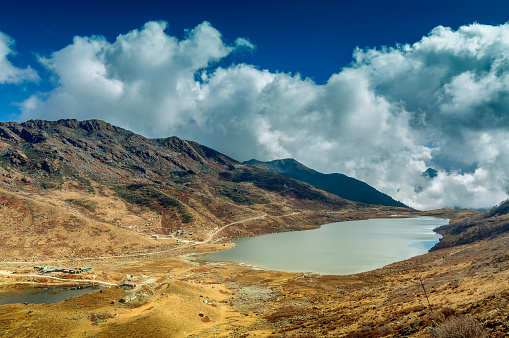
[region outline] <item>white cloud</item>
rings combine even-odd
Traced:
[[[39,77],[36,72],[30,66],[25,69],[21,69],[14,66],[12,64],[8,59],[8,56],[14,54],[14,52],[11,48],[14,44],[14,40],[10,37],[4,33],[0,32],[0,84],[4,84],[9,83],[18,84],[25,81],[38,81]]]
[[[248,39],[242,38],[238,38],[235,40],[235,44],[236,46],[240,46],[247,47],[249,49],[253,49],[255,48],[254,44],[251,43]]]
[[[143,28],[119,36],[113,44],[100,37],[76,37],[72,44],[40,61],[53,72],[57,86],[52,92],[33,96],[23,104],[22,119],[100,118],[149,136],[165,137],[172,134],[201,142],[242,161],[253,157],[264,160],[291,156],[315,169],[327,172],[341,172],[362,180],[412,206],[423,209],[449,207],[489,208],[509,196],[509,177],[505,169],[509,164],[509,92],[509,24],[499,26],[467,25],[455,31],[439,26],[415,44],[379,49],[356,49],[352,63],[330,78],[326,84],[319,85],[296,74],[274,73],[245,64],[217,67],[218,61],[241,48],[255,48],[247,39],[238,38],[232,46],[224,43],[219,32],[206,22],[199,25],[182,40],[167,34],[165,22],[149,22]],[[429,166],[440,171],[433,181],[420,175]]]

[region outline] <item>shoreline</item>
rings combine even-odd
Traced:
[[[400,225],[388,223],[394,218],[375,218],[350,222],[345,234],[348,238],[347,242],[343,239],[342,228],[328,228],[326,235],[324,226],[338,225],[345,222],[327,223],[314,230],[322,230],[321,234],[314,232],[312,237],[301,234],[300,231],[282,233],[268,234],[240,239],[240,250],[233,252],[219,251],[189,255],[189,259],[201,264],[223,264],[248,265],[266,270],[294,273],[313,273],[323,275],[349,275],[372,271],[390,264],[428,253],[431,248],[426,243],[433,242],[432,247],[438,243],[442,235],[434,230],[442,225],[449,223],[449,219],[431,216],[414,216],[410,217],[398,218]],[[424,230],[428,234],[411,234],[401,235],[400,228],[411,228]],[[382,232],[382,237],[375,239],[371,245],[365,234],[370,234],[369,229]],[[308,246],[319,241],[324,245],[314,244],[317,249],[305,250],[306,256],[300,257],[301,249],[304,245]],[[420,224],[419,219],[426,220],[431,217],[430,222],[437,221],[432,230],[425,224]],[[343,257],[352,256],[356,259],[356,266],[347,263]],[[395,242],[394,246],[377,245],[391,239]],[[368,246],[372,253],[367,253],[357,248]],[[392,258],[381,260],[380,256],[387,256]],[[329,242],[330,236],[337,239],[333,242]],[[355,222],[366,222],[370,223],[363,223],[355,224]],[[319,262],[318,266],[311,261]],[[431,238],[417,238],[423,236]],[[278,242],[280,247],[276,248]]]
[[[116,261],[135,260],[148,260],[166,257],[168,259],[175,259],[179,260],[179,257],[190,257],[194,255],[204,256],[208,254],[229,250],[237,247],[233,240],[248,238],[252,238],[281,233],[287,233],[321,229],[325,225],[337,223],[351,222],[367,220],[386,219],[412,219],[420,217],[433,217],[451,220],[450,218],[440,217],[441,216],[428,215],[428,213],[435,213],[435,211],[424,211],[425,215],[392,215],[388,218],[380,217],[366,218],[355,220],[347,220],[315,225],[311,228],[297,229],[293,229],[289,231],[262,234],[248,237],[237,238],[233,239],[229,242],[223,243],[189,242],[180,247],[143,253],[131,253],[124,255],[118,255],[95,257],[71,258],[60,260],[56,259],[25,261],[14,261],[0,262],[0,269],[3,264],[10,265],[21,264],[19,265],[48,263],[53,264],[67,262],[78,262],[82,261],[101,262],[104,260],[111,260],[112,263]],[[213,250],[185,253],[165,256],[165,254],[194,247],[203,250],[205,246],[209,246],[214,245]],[[250,266],[269,271],[280,271],[250,263],[229,261],[219,262],[228,265]],[[279,272],[300,273],[314,273],[322,275],[336,275],[336,274],[312,272],[312,271],[305,272],[297,271],[281,271]],[[368,270],[354,273],[341,274],[340,276],[346,276],[354,274],[363,273],[378,269],[379,267]],[[188,260],[184,259],[183,261],[194,262],[200,262],[202,265],[208,262],[197,259],[192,259]],[[41,278],[51,278],[57,280],[62,278],[43,275],[37,275]],[[432,231],[444,237],[443,235],[435,231],[439,227],[435,227]],[[0,270],[0,275],[5,275],[5,270]],[[11,274],[14,276],[23,276],[20,274]],[[233,224],[228,224],[221,228],[224,228]],[[236,224],[243,222],[237,221],[233,223]],[[430,248],[427,253],[431,252],[432,248]],[[30,274],[30,276],[36,276],[36,274]],[[100,282],[104,284],[109,282]],[[407,258],[408,260],[414,256]],[[387,265],[393,264],[389,262]]]

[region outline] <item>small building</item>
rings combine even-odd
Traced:
[[[160,238],[159,237],[159,235],[151,235],[151,238],[156,239]]]
[[[43,273],[47,273],[56,272],[58,271],[60,267],[58,266],[50,266],[48,265],[44,267],[41,271]]]
[[[137,299],[137,297],[136,293],[132,293],[120,299],[119,302],[124,303],[129,303]]]
[[[133,289],[137,286],[136,285],[134,282],[127,280],[122,282],[117,286],[125,290],[132,289]]]

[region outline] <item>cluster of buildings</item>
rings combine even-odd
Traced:
[[[61,266],[52,266],[44,264],[43,264],[33,267],[37,270],[42,273],[61,272],[61,273],[74,274],[80,274],[87,271],[91,271],[92,267],[91,266],[85,267],[80,267],[76,268]]]
[[[33,267],[41,273],[48,273],[57,272],[71,274],[80,274],[87,271],[91,271],[92,267],[91,266],[85,267],[81,267],[75,268],[63,266],[54,266],[43,264]],[[117,286],[125,290],[131,290],[136,288],[136,284],[130,280],[126,280],[122,282]],[[137,299],[138,297],[136,293],[132,293],[119,300],[122,303],[129,303]]]
[[[133,282],[129,280],[127,280],[122,282],[117,286],[125,290],[131,290],[135,288],[136,286],[137,285]],[[133,293],[126,296],[119,300],[120,303],[129,303],[137,299],[138,297],[139,296],[135,293]]]

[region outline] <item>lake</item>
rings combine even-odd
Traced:
[[[272,270],[291,272],[311,272],[325,274],[352,274],[371,270],[382,267],[388,264],[426,253],[437,242],[441,236],[432,230],[436,227],[447,224],[450,220],[433,217],[418,217],[416,218],[403,218],[375,219],[332,223],[324,225],[319,229],[302,231],[279,233],[235,240],[236,247],[229,250],[211,253],[201,257],[200,260],[211,262],[227,262],[244,263]]]

